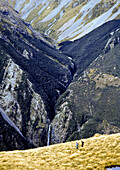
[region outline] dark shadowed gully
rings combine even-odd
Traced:
[[[1,111],[0,140],[0,150],[23,149],[37,146],[43,146],[48,144],[57,143],[84,138],[92,136],[96,133],[115,133],[120,131],[120,97],[120,47],[120,20],[116,20],[106,23],[80,39],[72,42],[64,42],[60,44],[60,49],[58,50],[50,44],[44,36],[36,33],[30,25],[21,19],[18,13],[5,3],[1,3],[0,6],[0,107],[5,111]]]

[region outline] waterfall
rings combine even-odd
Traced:
[[[50,144],[50,139],[51,129],[51,125],[49,123],[48,129],[48,133],[47,142],[47,146],[51,145]]]

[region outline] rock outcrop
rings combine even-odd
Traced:
[[[55,113],[54,112],[54,106],[58,97],[64,92],[71,81],[74,73],[74,63],[70,58],[63,54],[50,45],[44,37],[35,31],[33,29],[29,24],[22,20],[17,12],[13,9],[5,2],[1,0],[0,5],[0,106],[20,130],[23,136],[37,146],[42,146],[47,144],[47,140],[48,126],[53,118]],[[9,131],[10,135],[13,132]]]
[[[6,151],[18,149],[28,149],[36,147],[33,144],[26,140],[26,139],[22,134],[18,128],[10,119],[0,107],[0,123],[1,121],[0,126],[0,151]]]

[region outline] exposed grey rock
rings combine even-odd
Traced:
[[[22,77],[23,71],[19,68],[20,67],[16,64],[9,58],[7,61],[7,68],[5,64],[4,68],[4,72],[3,79],[0,85],[0,106],[4,109],[6,113],[17,126],[21,129],[22,116],[21,113],[20,106],[17,100],[17,93],[15,89],[20,85],[18,84],[22,81]]]
[[[72,60],[63,54],[59,53],[60,52],[49,44],[45,38],[35,31],[33,29],[29,24],[21,19],[18,13],[14,10],[6,2],[2,1],[0,3],[0,106],[20,130],[23,136],[37,146],[43,146],[47,144],[48,125],[49,125],[54,116],[54,106],[59,96],[64,92],[71,81],[74,73],[74,64]]]
[[[16,127],[16,126],[10,119],[4,112],[3,109],[0,108],[0,111],[1,115],[6,122],[11,126],[24,138],[24,137],[20,131],[18,127]]]
[[[32,143],[28,142],[24,136],[22,134],[18,128],[10,119],[0,107],[0,150],[2,151],[6,150],[5,151],[11,150],[22,149],[27,149],[35,147]]]
[[[104,47],[104,52],[108,52],[109,50],[114,48],[116,45],[120,43],[120,28],[118,28],[118,29],[110,33],[110,37],[107,43],[106,44],[105,49]]]
[[[0,95],[1,97],[0,102],[0,106],[4,109],[7,114],[15,124],[19,127],[22,132],[23,130],[22,125],[25,120],[23,119],[23,115],[21,106],[18,100],[18,91],[16,91],[17,87],[18,89],[20,84],[23,80],[22,79],[23,72],[18,65],[14,63],[10,58],[7,62],[7,67],[3,68],[5,69],[3,79],[0,88]],[[43,133],[43,129],[46,129],[47,132],[47,124],[51,121],[47,118],[47,114],[44,103],[42,100],[41,96],[34,91],[32,87],[32,83],[27,79],[28,90],[30,95],[31,95],[30,111],[29,110],[30,117],[28,121],[27,123],[26,121],[27,130],[25,134],[25,135],[29,141],[31,141],[37,146],[39,146],[41,142],[41,133]],[[23,95],[24,99],[27,100],[27,95],[25,91],[24,91],[22,95]],[[41,121],[42,123],[42,128],[41,125]],[[36,121],[36,126],[35,124]]]
[[[6,4],[7,5],[0,6],[0,67],[0,106],[14,123],[14,124],[6,117],[2,115],[1,134],[1,142],[3,146],[7,139],[3,134],[10,133],[8,136],[11,135],[11,128],[12,128],[22,137],[20,133],[28,140],[33,142],[37,146],[43,146],[50,142],[50,135],[51,137],[51,143],[57,143],[64,142],[67,140],[75,140],[85,137],[89,137],[93,135],[97,132],[106,133],[114,133],[119,131],[119,127],[118,122],[119,114],[114,107],[114,100],[117,104],[119,100],[119,87],[120,83],[119,74],[119,60],[117,44],[120,42],[119,31],[119,21],[113,21],[105,24],[79,40],[72,42],[61,43],[61,50],[63,53],[52,47],[41,35],[36,33],[28,23],[20,19],[19,14]],[[110,50],[113,51],[111,59],[106,53]],[[8,127],[7,133],[4,128],[4,124]],[[12,137],[10,136],[8,141],[12,141]],[[14,145],[19,149],[19,144]],[[114,122],[114,125],[110,125],[110,122]],[[113,120],[114,114],[117,116]],[[105,109],[110,107],[109,111]],[[20,130],[20,131],[15,127],[17,126]],[[111,76],[111,69],[113,74]],[[106,52],[104,50],[108,48]]]
[[[52,131],[51,129],[51,143],[61,143],[65,142],[68,134],[69,123],[72,118],[72,114],[73,114],[68,106],[68,103],[66,102],[64,103],[60,106],[60,111],[57,112],[57,114],[52,122],[51,127]]]
[[[74,8],[79,5],[79,1],[75,1],[72,5],[72,8]]]

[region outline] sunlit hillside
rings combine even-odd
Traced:
[[[17,169],[17,170],[21,169],[25,170],[26,169],[32,169],[36,170],[38,169],[51,170],[55,169],[66,170],[78,169],[83,170],[97,169],[101,170],[106,168],[107,167],[116,166],[120,166],[120,132],[119,134],[115,134],[107,136],[108,135],[102,135],[96,134],[94,137],[77,141],[79,145],[78,149],[76,149],[76,141],[66,143],[58,144],[40,148],[23,151],[3,152],[0,153],[0,169]],[[82,140],[84,143],[83,148],[81,145]]]
[[[120,1],[118,0],[43,0],[18,0],[8,0],[8,1],[16,10],[20,12],[22,18],[31,23],[33,27],[43,33],[47,34],[51,37],[56,39],[59,43],[60,42],[64,40],[74,40],[79,38],[90,32],[97,27],[108,21],[115,19],[119,19],[120,17]]]

